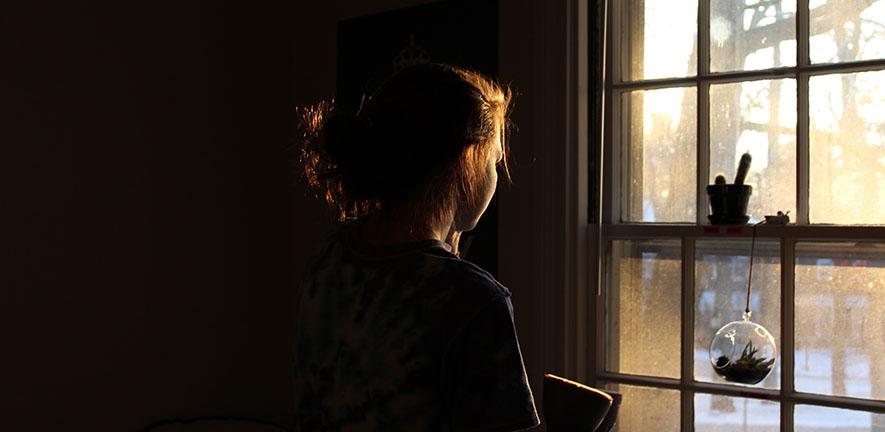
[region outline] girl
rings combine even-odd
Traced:
[[[473,229],[495,192],[499,168],[509,181],[505,136],[511,92],[479,74],[447,65],[425,64],[407,67],[390,78],[355,114],[342,112],[324,104],[302,111],[302,161],[309,184],[317,189],[345,221],[328,236],[304,278],[297,307],[295,353],[296,426],[301,431],[514,431],[533,427],[539,424],[513,324],[510,292],[484,270],[458,258],[459,233]]]

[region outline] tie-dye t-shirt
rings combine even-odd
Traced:
[[[296,322],[295,359],[295,422],[299,431],[515,431],[538,425],[538,419],[525,372],[513,322],[510,292],[484,270],[451,254],[444,243],[432,240],[381,248],[361,241],[357,233],[361,222],[345,222],[328,237],[306,275],[299,296]]]

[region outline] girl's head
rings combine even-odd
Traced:
[[[357,113],[343,112],[323,103],[301,112],[304,141],[302,160],[309,183],[321,192],[342,218],[359,216],[378,211],[400,211],[412,215],[412,228],[451,220],[457,231],[471,230],[487,207],[495,189],[498,165],[508,181],[506,134],[511,97],[510,90],[475,72],[440,64],[423,64],[405,68],[387,80],[372,97],[365,100]]]

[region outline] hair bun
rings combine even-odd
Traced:
[[[328,118],[323,130],[324,149],[327,154],[334,164],[338,166],[337,175],[341,178],[344,188],[353,199],[365,200],[377,198],[377,183],[376,164],[372,161],[378,157],[374,150],[375,142],[372,123],[361,116],[346,112],[336,111]]]
[[[335,111],[326,121],[323,131],[325,146],[325,150],[328,154],[336,163],[347,165],[350,159],[353,159],[354,151],[361,147],[358,143],[367,137],[370,127],[366,120],[356,115],[339,111]]]

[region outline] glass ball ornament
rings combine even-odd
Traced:
[[[709,353],[712,366],[715,372],[726,381],[736,383],[748,385],[754,385],[764,380],[770,373],[774,366],[777,353],[775,341],[770,332],[764,327],[750,320],[751,313],[748,311],[743,314],[743,320],[728,323],[717,331],[711,343]]]

